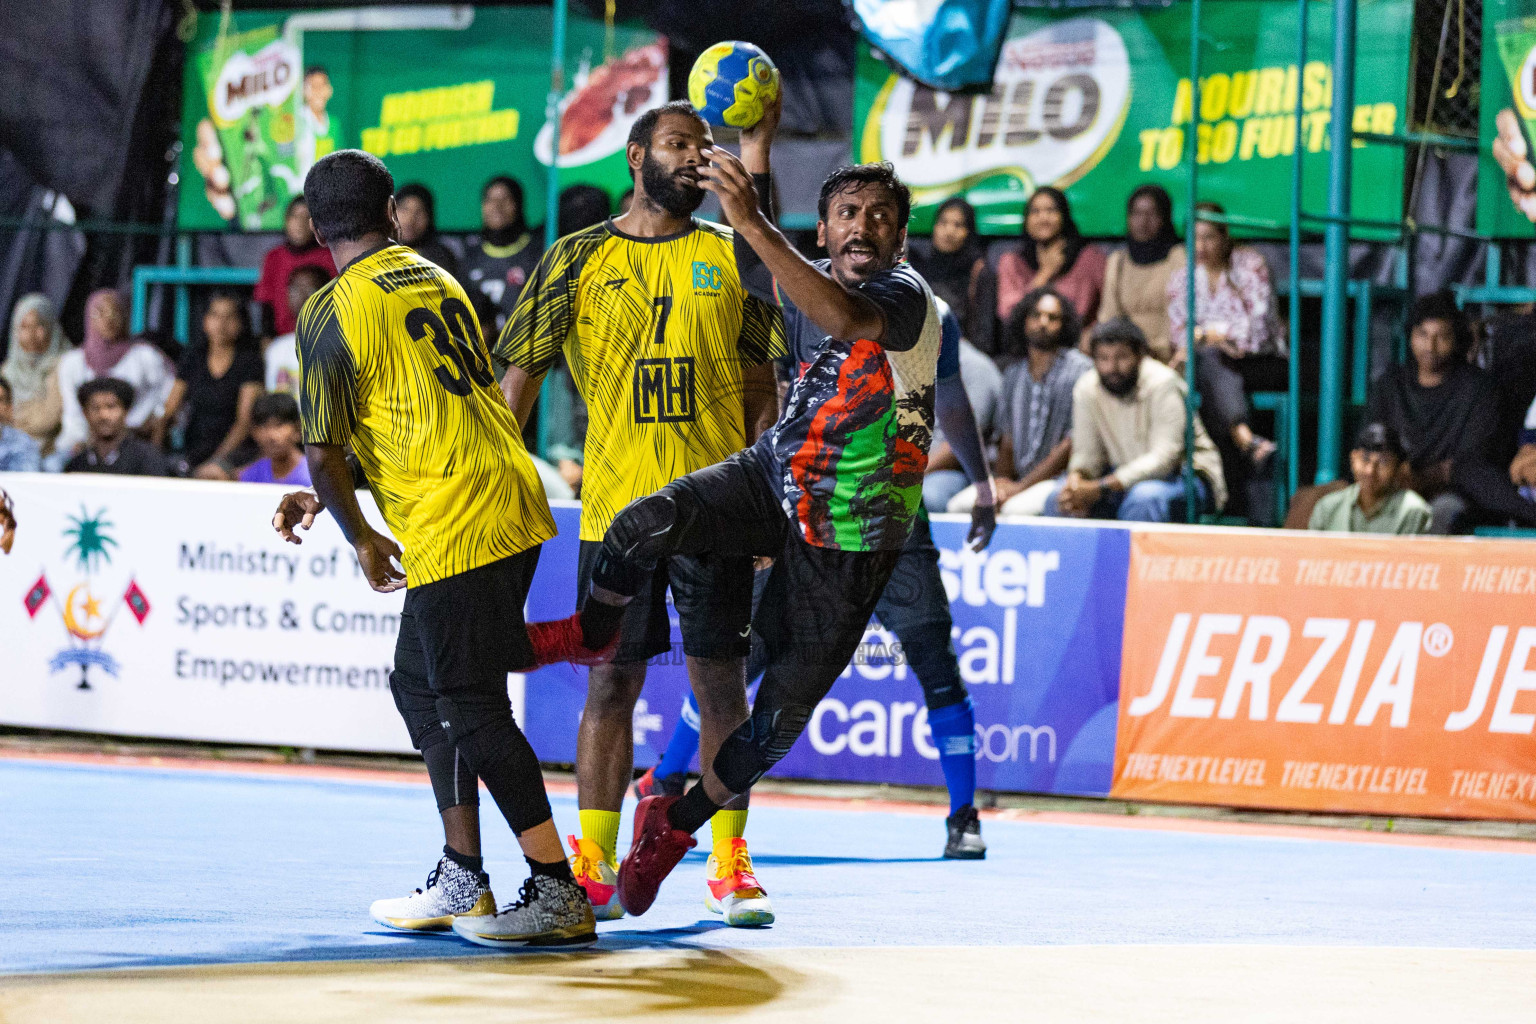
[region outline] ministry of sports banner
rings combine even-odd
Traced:
[[[1262,807],[1404,815],[1536,819],[1536,547],[1524,542],[1346,537],[1289,534],[1210,533],[1137,531],[1132,540],[1113,797]]]
[[[467,231],[479,226],[479,189],[491,175],[510,174],[524,183],[531,222],[542,218],[545,172],[556,144],[544,113],[550,77],[551,19],[550,9],[407,5],[315,11],[237,11],[223,25],[218,14],[203,13],[185,62],[179,226],[185,230],[277,230],[311,163],[332,150],[355,146],[383,158],[400,183],[422,181],[435,191],[438,228]],[[574,17],[567,26],[566,92],[558,146],[562,185],[595,183],[616,196],[630,186],[622,148],[630,126],[643,111],[667,101],[666,40],[651,33],[621,28],[607,34],[602,23]]]
[[[1199,196],[1222,203],[1230,213],[1288,223],[1295,131],[1294,102],[1299,88],[1305,111],[1300,136],[1306,152],[1304,202],[1310,212],[1326,209],[1328,128],[1331,120],[1330,8],[1317,4],[1310,21],[1308,63],[1296,68],[1296,0],[1224,0],[1202,6],[1201,109],[1193,111],[1189,68],[1190,3],[1157,9],[1016,10],[989,94],[936,92],[897,74],[860,42],[857,68],[854,153],[858,160],[890,160],[914,191],[914,230],[927,230],[937,204],[961,192],[977,207],[983,233],[1017,234],[1025,198],[1040,184],[1066,189],[1081,229],[1089,235],[1121,235],[1127,194],[1141,183],[1161,183],[1174,195],[1177,221],[1186,218],[1185,134],[1194,119],[1198,125]],[[1355,108],[1350,114],[1355,130],[1388,133],[1404,131],[1413,4],[1408,0],[1360,0]],[[1356,148],[1353,167],[1355,216],[1396,221],[1401,213],[1402,149],[1374,144]]]

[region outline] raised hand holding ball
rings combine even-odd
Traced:
[[[696,110],[713,126],[747,129],[755,125],[778,96],[780,87],[779,74],[771,59],[756,45],[738,41],[726,41],[711,46],[701,54],[694,64],[688,79],[688,98]]]

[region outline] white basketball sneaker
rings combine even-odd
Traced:
[[[375,901],[370,908],[371,917],[384,927],[404,931],[448,931],[457,916],[492,915],[496,910],[496,903],[486,873],[471,871],[444,855],[427,877],[425,889],[419,888],[410,896]]]
[[[472,943],[495,948],[520,947],[554,947],[588,945],[596,940],[595,919],[586,891],[572,879],[559,879],[536,875],[528,877],[520,891],[518,900],[496,914],[454,917],[452,928],[456,934]]]

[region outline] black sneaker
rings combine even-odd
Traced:
[[[982,838],[978,813],[974,806],[966,804],[946,819],[948,838],[943,855],[944,859],[984,859],[986,855],[986,844]]]

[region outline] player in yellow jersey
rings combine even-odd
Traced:
[[[602,540],[614,516],[633,500],[736,453],[773,422],[777,412],[771,360],[786,353],[780,316],[770,305],[748,294],[737,270],[731,229],[691,217],[705,196],[698,182],[713,142],[708,126],[685,100],[651,110],[635,121],[626,148],[636,196],[629,213],[561,239],[543,255],[494,351],[511,365],[502,386],[524,422],[543,378],[562,348],[589,411],[584,463],[578,594],[586,594]],[[649,660],[672,649],[666,593],[670,586],[693,690],[699,702],[703,756],[711,753],[747,715],[744,667],[750,636],[752,569],[750,557],[677,556],[661,561],[623,613],[614,663],[592,669],[578,737],[576,770],[583,837],[571,837],[573,865],[600,919],[623,916],[615,892],[620,808],[633,771],[632,721]],[[742,835],[747,817],[744,798],[715,816],[708,905],[733,925],[763,925],[773,921],[771,903],[755,877]],[[767,149],[778,110],[741,136],[744,150]],[[602,602],[589,602],[584,610],[602,611]]]
[[[329,248],[341,273],[305,303],[297,327],[305,451],[317,495],[301,492],[285,496],[273,524],[287,540],[326,506],[336,517],[373,589],[386,593],[407,586],[390,684],[394,699],[427,765],[447,842],[426,886],[408,897],[376,901],[370,911],[377,922],[400,930],[453,930],[471,941],[494,946],[583,944],[595,940],[594,916],[565,859],[535,753],[511,716],[506,674],[541,664],[538,625],[525,625],[522,612],[542,543],[556,533],[543,488],[490,368],[489,354],[463,288],[445,271],[395,242],[394,178],[376,157],[345,149],[318,160],[305,179],[305,195],[316,236]],[[478,782],[484,782],[518,839],[532,872],[517,901],[498,914],[480,855]],[[370,526],[357,503],[345,451],[353,449],[389,529],[405,548]]]

